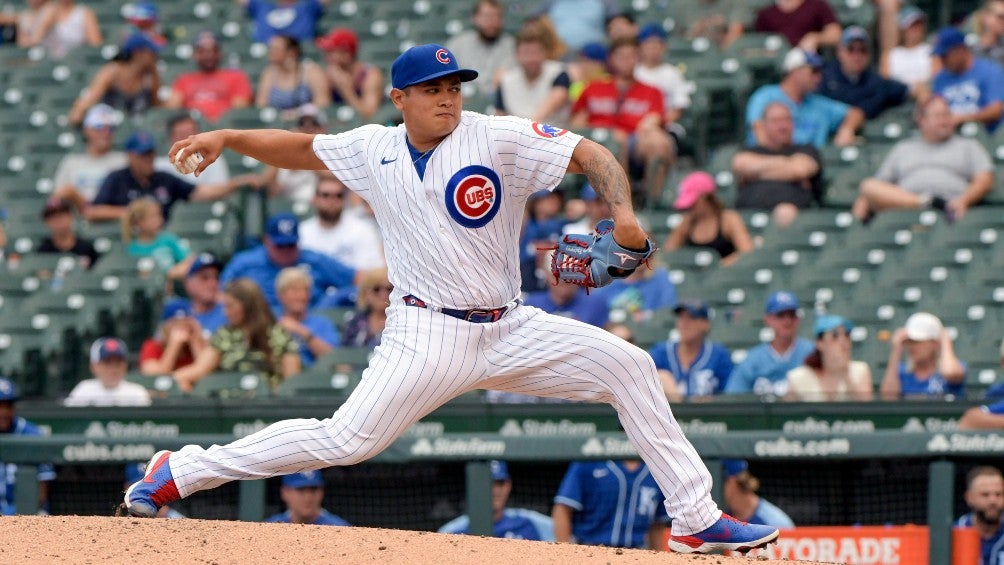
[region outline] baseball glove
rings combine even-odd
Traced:
[[[565,235],[553,249],[551,269],[555,279],[588,288],[604,287],[614,279],[630,276],[641,264],[646,264],[656,248],[650,240],[646,240],[646,248],[640,251],[624,248],[615,241],[612,233],[614,225],[612,220],[606,219],[598,224],[594,235],[573,234]]]

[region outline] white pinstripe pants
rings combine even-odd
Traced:
[[[720,512],[710,496],[711,475],[673,417],[650,357],[642,350],[594,326],[521,305],[495,323],[474,324],[423,308],[395,305],[391,307],[381,343],[357,388],[331,418],[285,420],[224,446],[186,446],[170,457],[171,469],[179,492],[183,497],[233,480],[262,478],[364,461],[380,453],[412,424],[459,394],[482,388],[583,401],[612,403],[628,436],[663,491],[675,534],[686,535],[704,530],[718,519]]]

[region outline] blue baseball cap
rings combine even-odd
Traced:
[[[848,319],[838,315],[828,314],[817,317],[814,326],[814,333],[817,337],[824,333],[840,327],[844,327],[846,331],[850,332],[854,326]]]
[[[732,477],[744,471],[748,471],[748,463],[746,460],[738,459],[723,459],[722,463],[726,478]]]
[[[154,137],[148,132],[140,130],[133,133],[127,140],[125,146],[126,151],[134,153],[143,154],[154,152],[156,147],[156,143]]]
[[[282,476],[282,486],[296,489],[300,488],[319,487],[324,487],[324,481],[320,471],[314,470]]]
[[[118,338],[110,337],[100,338],[93,343],[90,350],[90,363],[97,363],[112,358],[116,358],[126,359],[128,354],[127,348],[124,342]]]
[[[965,46],[965,35],[960,31],[953,27],[946,27],[939,30],[932,49],[932,54],[938,56],[944,56],[953,49],[960,46]]]
[[[508,470],[507,465],[504,461],[494,460],[489,462],[492,481],[506,481],[511,480]]]
[[[141,23],[156,22],[158,18],[158,9],[155,3],[149,2],[139,2],[133,4],[126,19],[133,23]]]
[[[583,58],[600,62],[605,62],[608,54],[607,49],[603,44],[596,42],[591,42],[582,46],[579,53]]]
[[[181,318],[192,317],[194,314],[190,304],[183,300],[174,300],[164,305],[161,317],[161,322],[167,321],[172,319]]]
[[[0,402],[16,402],[19,398],[18,392],[13,382],[6,378],[0,378]]]
[[[161,46],[157,44],[154,40],[145,33],[137,31],[126,38],[120,46],[120,53],[127,56],[139,50],[148,50],[158,54],[161,50]]]
[[[668,35],[663,26],[657,23],[650,23],[642,26],[638,31],[637,40],[640,43],[651,38],[657,38],[664,41],[667,39]]]
[[[459,68],[456,56],[449,50],[441,45],[435,44],[425,44],[412,47],[396,58],[392,65],[391,71],[392,83],[393,88],[399,89],[449,75],[457,74],[462,82],[472,81],[478,77],[478,72],[472,69],[465,69]]]
[[[846,28],[842,33],[840,43],[841,46],[846,46],[855,41],[861,41],[867,44],[870,38],[866,30],[860,26],[853,25]]]
[[[710,319],[710,312],[706,303],[699,299],[685,299],[680,301],[674,309],[674,313],[678,315],[685,312],[693,318],[702,319]]]
[[[203,269],[209,267],[215,267],[221,271],[223,268],[223,262],[213,254],[208,252],[203,252],[198,254],[189,269],[187,274],[188,278],[194,275]]]
[[[295,214],[289,213],[282,213],[272,216],[268,221],[266,234],[274,245],[281,246],[297,245],[298,241],[298,235],[299,219]]]
[[[797,296],[788,291],[777,291],[769,296],[765,305],[765,314],[777,314],[786,311],[797,311],[800,306]]]

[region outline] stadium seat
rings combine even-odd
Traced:
[[[346,371],[337,369],[331,362],[323,362],[319,361],[312,366],[298,374],[284,381],[275,392],[279,396],[322,397],[347,397],[359,382],[361,378],[361,371],[357,370]]]
[[[266,398],[269,394],[269,388],[267,380],[261,375],[251,372],[225,372],[220,371],[211,373],[198,382],[193,389],[191,394],[196,397],[213,398],[224,400],[244,400],[254,398]]]

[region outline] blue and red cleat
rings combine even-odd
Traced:
[[[162,507],[180,498],[179,494],[172,475],[169,462],[171,451],[163,450],[156,453],[147,464],[146,470],[143,478],[130,486],[125,492],[124,503],[120,505],[118,515],[127,515],[139,517],[156,517]]]
[[[779,534],[778,529],[771,526],[749,524],[724,513],[721,517],[710,527],[698,533],[685,536],[672,535],[668,543],[669,550],[680,553],[720,553],[726,551],[735,551],[743,553],[762,547],[776,540]]]

